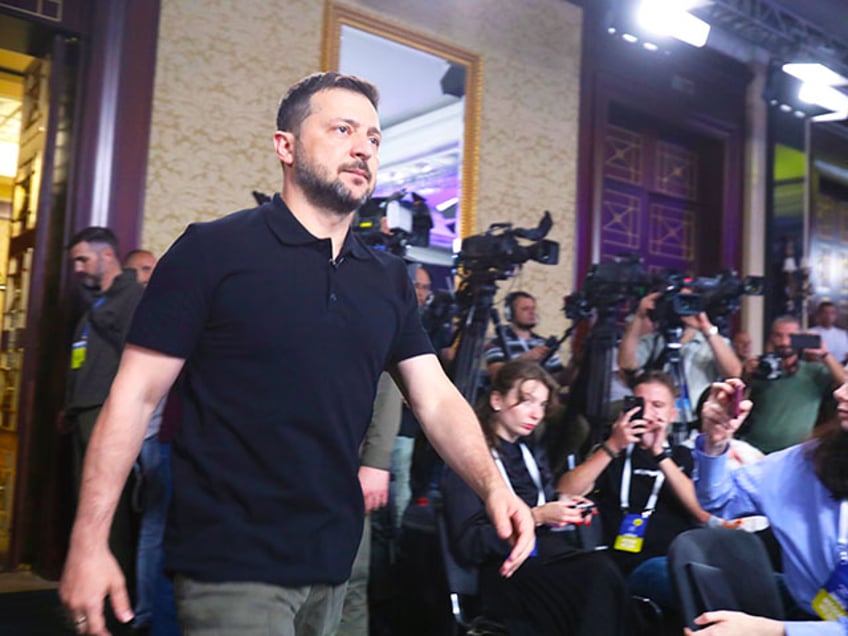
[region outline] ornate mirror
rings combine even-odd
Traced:
[[[376,84],[380,91],[380,113],[383,138],[380,153],[380,168],[374,197],[388,197],[403,192],[423,198],[432,212],[433,226],[430,232],[430,246],[448,253],[455,239],[474,234],[481,85],[481,63],[479,57],[459,48],[343,5],[328,2],[326,10],[322,68],[360,76]]]

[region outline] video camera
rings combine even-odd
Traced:
[[[550,213],[546,210],[537,228],[530,229],[513,228],[511,223],[496,223],[491,225],[485,233],[472,236],[463,239],[460,252],[456,257],[455,264],[465,275],[473,278],[504,279],[513,274],[516,267],[530,260],[547,265],[558,264],[559,246],[557,242],[544,239],[553,225]],[[524,244],[520,243],[519,238],[531,242]]]
[[[635,254],[624,254],[607,262],[594,264],[585,279],[580,291],[567,296],[564,309],[567,318],[574,320],[588,317],[596,310],[610,314],[622,303],[629,300],[637,301],[651,292],[662,292],[649,316],[663,328],[680,326],[682,317],[696,315],[704,311],[713,323],[723,326],[729,316],[739,308],[742,295],[758,295],[763,293],[763,278],[750,276],[741,279],[733,270],[726,270],[715,277],[690,278],[678,270],[666,270],[662,275],[653,275],[646,271],[639,256]]]
[[[739,309],[742,295],[761,295],[763,291],[763,277],[748,276],[741,279],[734,270],[725,270],[715,277],[704,277],[690,278],[677,271],[670,271],[664,276],[662,294],[650,315],[651,319],[665,327],[679,326],[683,317],[706,313],[711,322],[721,327],[725,326],[730,315]]]
[[[579,292],[574,292],[566,297],[564,311],[567,318],[574,320],[590,317],[594,310],[613,311],[620,304],[630,299],[637,300],[647,294],[657,281],[644,269],[640,256],[634,254],[626,254],[616,257],[611,261],[593,264]]]
[[[424,198],[415,193],[410,193],[410,201],[404,200],[408,193],[402,189],[386,197],[372,197],[358,209],[352,225],[353,231],[360,235],[366,244],[377,249],[382,249],[401,257],[405,257],[408,246],[426,247],[430,246],[430,232],[433,226],[432,214]],[[388,232],[384,232],[382,218],[386,218],[385,228]]]

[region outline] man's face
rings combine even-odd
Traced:
[[[800,325],[796,322],[786,321],[788,322],[780,322],[774,325],[769,337],[769,341],[773,352],[783,359],[788,359],[795,355],[795,353],[791,346],[791,335],[796,334],[800,332]]]
[[[677,414],[674,396],[667,386],[659,382],[649,382],[637,385],[634,389],[634,395],[642,397],[645,403],[644,412],[644,418],[646,422],[646,430],[643,435],[642,446],[651,447],[658,436],[665,440],[669,425],[675,421]]]
[[[156,265],[157,261],[153,255],[145,252],[139,252],[134,254],[126,260],[125,267],[136,270],[137,281],[142,285],[146,286]]]
[[[522,329],[531,329],[537,324],[536,305],[535,299],[526,297],[519,297],[513,302],[512,309],[512,322],[518,327]]]
[[[832,327],[836,324],[837,316],[837,311],[835,306],[825,306],[819,310],[818,315],[817,324],[822,327],[828,328]]]
[[[311,96],[310,113],[302,123],[294,142],[294,179],[312,205],[344,215],[351,213],[366,201],[375,188],[378,163],[377,153],[381,139],[377,112],[367,98],[355,92],[339,89],[326,89]]]
[[[97,249],[85,240],[71,247],[69,253],[69,257],[74,269],[74,273],[84,287],[91,289],[99,289],[101,284],[105,269],[103,251],[109,248],[101,248]]]
[[[739,332],[734,337],[732,341],[733,347],[738,357],[742,359],[746,359],[750,357],[752,341],[750,335],[746,332]]]
[[[418,306],[421,307],[425,304],[431,293],[431,280],[429,274],[421,267],[416,268],[416,279],[414,284],[417,298]]]

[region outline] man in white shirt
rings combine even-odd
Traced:
[[[809,329],[809,331],[820,335],[828,351],[839,361],[844,364],[848,355],[848,332],[836,326],[838,314],[836,305],[832,302],[828,301],[824,301],[819,304],[815,316],[816,326]]]

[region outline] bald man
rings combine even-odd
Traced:
[[[128,269],[132,269],[136,271],[137,280],[141,285],[146,286],[157,263],[155,256],[149,251],[141,249],[137,249],[130,252],[126,255],[124,267]]]

